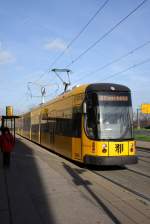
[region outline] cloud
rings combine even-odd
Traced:
[[[55,40],[47,42],[44,46],[45,49],[50,50],[57,50],[61,51],[65,49],[67,46],[65,42],[63,40],[59,39],[55,39]]]
[[[14,57],[9,51],[3,50],[0,49],[0,64],[5,64],[13,62],[15,59]]]

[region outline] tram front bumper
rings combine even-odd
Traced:
[[[137,156],[121,156],[115,157],[117,156],[112,157],[112,156],[105,157],[86,155],[84,159],[85,164],[102,165],[106,166],[113,165],[122,165],[131,164],[135,164],[139,161],[138,160]]]

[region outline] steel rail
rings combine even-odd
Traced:
[[[149,202],[150,202],[150,197],[147,197],[147,196],[132,189],[127,187],[120,183],[116,181],[111,179],[111,178],[105,176],[97,172],[90,169],[87,170],[89,170],[93,173],[99,176],[100,176],[105,179],[118,186],[135,195]]]

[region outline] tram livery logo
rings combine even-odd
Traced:
[[[115,144],[115,151],[119,153],[117,154],[121,154],[123,151],[123,144]]]

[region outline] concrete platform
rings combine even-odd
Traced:
[[[73,224],[83,224],[117,223],[109,210],[106,215],[103,208],[96,203],[97,196],[90,192],[91,198],[87,195],[86,191],[80,189],[80,186],[85,186],[85,188],[90,189],[86,187],[91,185],[90,181],[85,182],[81,179],[75,176],[69,169],[64,159],[57,156],[26,140],[18,137],[16,141],[16,145],[11,158],[11,165],[10,169],[4,169],[2,166],[2,155],[0,152],[0,223],[3,224]]]

